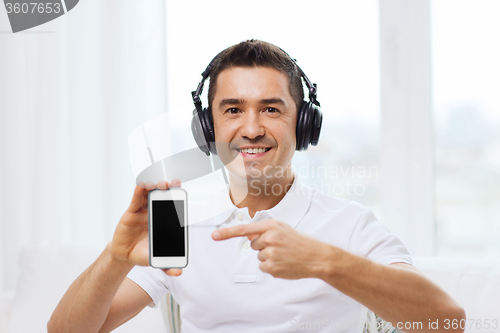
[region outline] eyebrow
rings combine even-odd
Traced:
[[[219,108],[221,108],[225,105],[238,104],[243,104],[247,101],[241,99],[233,98],[226,98],[228,99],[223,99],[219,104]]]
[[[229,105],[242,104],[246,103],[246,100],[242,99],[234,98],[226,98],[228,99],[223,99],[219,104],[219,108],[221,108],[226,105]],[[261,99],[258,104],[277,104],[286,105],[286,103],[280,98],[269,98],[265,99]]]
[[[258,102],[261,104],[277,104],[286,105],[284,101],[280,98],[271,98],[267,99],[263,99]]]

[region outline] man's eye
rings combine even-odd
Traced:
[[[279,110],[275,108],[271,107],[269,107],[265,109],[266,112],[273,113],[279,113]]]
[[[226,110],[226,113],[232,114],[236,114],[239,113],[240,110],[236,108],[230,108]]]

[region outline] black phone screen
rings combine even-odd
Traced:
[[[185,256],[185,240],[184,201],[180,200],[153,200],[152,203],[153,251],[153,256],[158,257],[166,257]]]

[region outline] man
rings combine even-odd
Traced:
[[[218,152],[222,160],[236,155],[244,164],[228,163],[230,186],[226,191],[216,194],[203,206],[194,208],[191,204],[188,218],[203,222],[190,228],[190,264],[184,269],[156,270],[148,266],[147,192],[157,187],[161,189],[180,185],[179,181],[152,183],[136,187],[130,206],[121,219],[111,241],[98,259],[70,287],[54,312],[48,324],[49,332],[109,332],[137,314],[146,306],[156,305],[163,294],[170,292],[180,305],[183,332],[291,332],[307,329],[315,331],[361,332],[367,307],[395,326],[399,323],[423,323],[408,331],[428,331],[428,323],[439,320],[439,328],[432,332],[454,331],[445,329],[444,320],[465,319],[465,312],[449,296],[411,265],[411,259],[403,244],[376,220],[370,210],[356,203],[329,197],[303,185],[291,169],[291,162],[296,146],[297,113],[303,99],[300,75],[293,61],[280,49],[268,43],[252,40],[232,46],[223,52],[210,75],[209,100]],[[225,212],[214,217],[211,209]]]

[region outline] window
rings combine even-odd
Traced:
[[[498,36],[500,29],[500,2],[493,0],[472,1],[440,0],[431,3],[431,22],[434,114],[435,128],[435,179],[437,234],[437,251],[438,255],[469,256],[500,256],[500,150],[500,61],[500,40]]]

